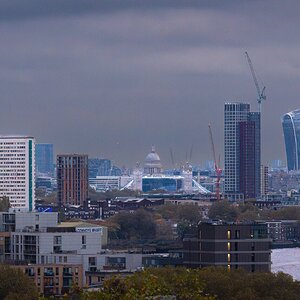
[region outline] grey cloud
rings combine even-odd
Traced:
[[[243,52],[248,50],[253,60],[257,72],[267,86],[268,101],[263,108],[264,118],[263,123],[264,161],[284,157],[280,123],[280,117],[284,112],[298,107],[299,57],[299,44],[296,32],[300,22],[294,10],[299,5],[297,1],[287,1],[283,4],[278,0],[254,1],[78,1],[17,1],[0,1],[1,20],[8,21],[0,23],[0,82],[1,100],[0,121],[2,134],[26,133],[35,135],[40,142],[53,142],[58,152],[88,152],[91,156],[102,155],[132,166],[143,159],[151,144],[155,144],[165,163],[170,164],[169,147],[173,148],[176,160],[185,161],[185,154],[194,144],[193,159],[194,164],[211,158],[207,124],[212,122],[217,146],[222,151],[223,103],[227,100],[249,101],[256,108],[256,95],[251,76]]]

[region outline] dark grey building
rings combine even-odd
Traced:
[[[203,223],[199,224],[196,236],[185,238],[183,241],[183,264],[189,267],[195,267],[222,266],[231,269],[243,268],[250,272],[259,271],[267,272],[270,271],[271,261],[271,241],[268,237],[267,225],[254,223],[252,224],[231,224],[219,222]]]
[[[299,109],[285,114],[282,118],[282,122],[285,144],[286,154],[288,170],[299,170],[300,147],[300,109]]]

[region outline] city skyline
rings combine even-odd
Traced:
[[[116,165],[134,166],[137,161],[142,161],[149,148],[154,143],[165,166],[171,166],[170,147],[174,153],[174,161],[181,162],[193,148],[192,164],[212,159],[207,124],[211,122],[218,154],[223,152],[223,106],[226,101],[250,102],[252,108],[256,108],[256,92],[243,51],[248,51],[258,76],[266,86],[267,99],[262,108],[262,163],[266,164],[278,158],[285,160],[284,140],[281,125],[281,118],[284,113],[298,108],[298,60],[299,44],[296,29],[300,24],[296,11],[300,4],[295,1],[282,2],[276,0],[254,1],[228,1],[224,4],[217,1],[172,1],[129,1],[125,4],[121,1],[64,1],[46,0],[41,8],[36,0],[20,1],[12,0],[0,2],[1,25],[0,66],[2,108],[1,113],[1,134],[7,135],[14,134],[34,135],[38,143],[53,143],[57,153],[87,153],[91,157],[104,157],[112,159]]]

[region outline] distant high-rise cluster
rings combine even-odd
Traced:
[[[289,171],[296,170],[300,170],[300,110],[296,110],[285,114],[282,118],[282,123],[285,142],[286,153],[287,161],[287,166]]]
[[[225,103],[224,116],[224,139],[225,161],[225,197],[232,200],[241,200],[251,198],[255,198],[260,196],[260,163],[261,159],[260,140],[260,113],[256,112],[250,112],[250,104],[246,103]]]

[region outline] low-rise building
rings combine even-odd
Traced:
[[[50,264],[37,264],[35,265],[13,265],[13,267],[22,270],[24,274],[25,274],[34,281],[35,284],[38,289],[39,293],[45,296],[58,296],[67,293],[72,286],[75,285],[81,288],[85,285],[82,278],[82,266],[79,264],[75,265],[69,264],[56,265]]]
[[[257,224],[227,223],[219,221],[215,222],[199,223],[197,234],[192,237],[183,239],[183,264],[189,267],[223,266],[229,269],[234,269],[243,268],[250,272],[259,271],[270,271],[271,261],[271,239],[268,238],[267,228],[267,224]]]

